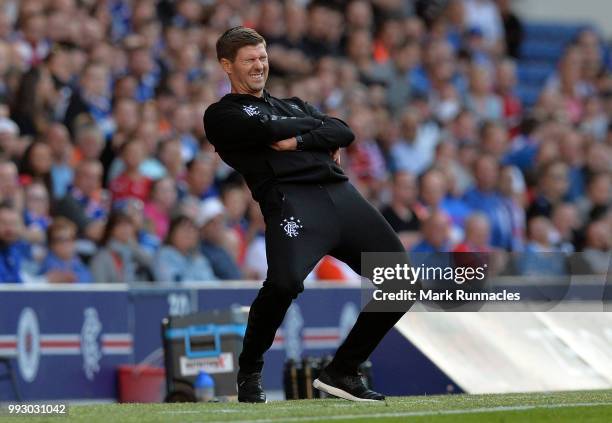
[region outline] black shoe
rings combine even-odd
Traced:
[[[359,375],[352,375],[338,374],[327,369],[323,369],[317,378],[313,383],[313,387],[336,397],[352,401],[373,402],[385,400],[385,396],[369,389],[365,385],[362,379]]]
[[[261,373],[243,374],[239,373],[237,378],[238,398],[238,402],[257,403],[265,403],[267,402],[265,393],[261,385]]]

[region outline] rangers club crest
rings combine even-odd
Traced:
[[[83,369],[88,380],[93,380],[96,373],[100,372],[100,366],[99,364],[102,354],[98,338],[102,329],[102,324],[99,318],[97,310],[92,307],[90,307],[84,310],[84,322],[81,331],[81,349],[83,357]]]
[[[37,375],[40,363],[41,347],[40,333],[37,315],[32,308],[28,307],[23,309],[19,317],[17,333],[17,362],[21,375],[26,382],[33,382]]]
[[[297,219],[292,216],[288,219],[284,219],[280,225],[283,229],[288,237],[292,238],[299,236],[299,229],[303,228],[300,219]]]
[[[252,105],[243,105],[243,109],[246,114],[250,116],[259,115],[260,112],[259,112],[258,108]]]

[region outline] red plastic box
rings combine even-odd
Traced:
[[[146,365],[122,365],[117,368],[118,378],[119,402],[124,403],[162,403],[165,395],[166,386],[165,385],[165,371],[163,368]]]

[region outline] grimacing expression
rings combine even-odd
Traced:
[[[225,72],[227,73],[231,81],[233,88],[237,93],[246,94],[258,95],[263,89],[267,80],[269,70],[268,57],[264,43],[256,45],[247,45],[239,49],[233,62],[226,59],[221,59],[221,63]]]

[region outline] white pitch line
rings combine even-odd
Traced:
[[[286,422],[317,421],[337,420],[365,418],[413,417],[443,415],[452,415],[512,411],[521,411],[539,409],[549,409],[579,407],[606,406],[612,405],[612,402],[585,402],[581,403],[551,404],[485,407],[468,409],[459,409],[422,411],[362,414],[351,414],[327,416],[313,416],[268,418],[244,420],[233,420],[232,423],[263,423]],[[184,411],[163,411],[162,414],[192,414]],[[227,423],[227,421],[219,420],[217,421],[211,421],[208,423]]]

